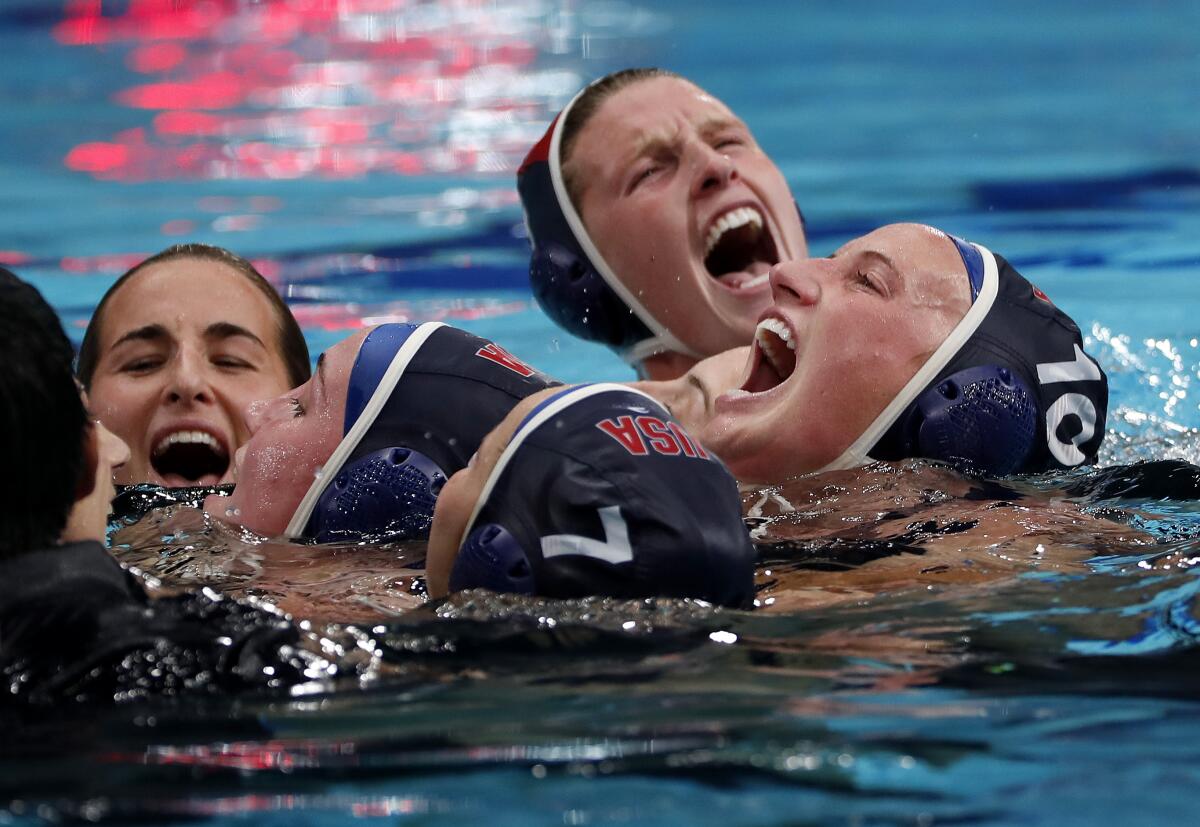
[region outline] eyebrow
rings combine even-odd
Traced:
[[[883,252],[873,249],[866,249],[858,252],[852,255],[870,257],[878,260],[889,268],[899,276],[901,272],[892,259]],[[834,259],[839,257],[840,250],[832,253],[825,257],[828,259]]]
[[[325,389],[325,370],[326,356],[323,352],[317,359],[315,372],[316,380],[314,383],[314,389],[319,385],[322,395],[324,395]]]
[[[114,342],[113,348],[130,341],[153,341],[168,338],[168,334],[164,326],[153,324],[137,328],[127,332]]]
[[[880,251],[871,249],[864,251],[860,254],[862,255],[874,258],[880,261],[898,275],[900,275],[900,271],[892,259]]]
[[[712,401],[706,387],[695,375],[688,373],[686,376],[688,383],[695,387],[701,395],[704,409],[707,414],[712,414]]]
[[[673,128],[669,133],[659,132],[641,136],[635,141],[634,146],[633,158],[640,158],[652,151],[657,151],[672,144],[679,132],[679,128]],[[705,119],[697,127],[697,132],[707,139],[717,132],[732,127],[746,129],[744,122],[732,116],[719,116],[715,115]]]
[[[239,325],[229,322],[222,321],[211,324],[204,331],[205,338],[218,339],[225,339],[235,337],[246,337],[265,349],[266,345],[259,337],[249,330]]]
[[[217,322],[208,326],[204,332],[205,338],[216,339],[225,339],[238,336],[248,338],[266,350],[266,346],[259,337],[249,330],[239,325],[229,322]],[[164,326],[157,324],[152,324],[128,331],[113,344],[113,348],[130,341],[158,341],[170,338],[170,335]]]

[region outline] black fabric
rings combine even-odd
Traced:
[[[487,434],[522,400],[533,393],[562,384],[516,361],[514,369],[480,355],[480,351],[498,352],[493,342],[447,325],[433,332],[411,359],[397,385],[370,428],[347,459],[345,465],[385,447],[400,446],[420,452],[436,462],[447,477],[464,468]]]
[[[754,553],[741,517],[740,500],[735,481],[721,463],[690,438],[658,403],[627,388],[581,398],[529,432],[525,428],[541,408],[534,409],[513,439],[528,433],[500,475],[471,528],[494,523],[505,527],[523,549],[532,568],[538,595],[566,598],[600,594],[625,598],[652,596],[693,597],[724,605],[741,606],[752,600]],[[567,535],[602,543],[611,542],[600,511],[616,507],[627,530],[631,560],[615,564],[584,553],[544,558],[542,551],[543,540],[554,535]],[[619,426],[630,441],[626,446],[609,432]],[[541,403],[543,407],[556,402],[557,395]],[[634,422],[648,422],[649,432]]]
[[[1107,378],[1094,359],[1084,353],[1099,379],[1045,382],[1039,380],[1039,365],[1073,362],[1082,351],[1083,337],[1077,325],[1001,256],[995,256],[998,272],[998,292],[990,311],[967,341],[926,387],[932,388],[959,371],[978,366],[993,365],[1011,370],[1036,397],[1038,415],[1035,441],[1017,472],[1034,473],[1094,463],[1105,432],[1108,397]],[[916,399],[868,453],[874,459],[895,460],[909,456],[912,437],[903,431]],[[1087,439],[1081,439],[1081,420],[1076,414],[1066,414],[1060,423],[1050,423],[1055,403],[1069,395],[1087,399],[1095,418],[1093,432]],[[1076,449],[1083,455],[1080,462],[1064,462],[1057,457],[1066,450]]]
[[[282,617],[209,594],[191,594],[151,600],[137,582],[99,543],[85,542],[22,553],[0,561],[0,666],[6,702],[96,701],[109,703],[156,695],[277,688],[305,681],[302,660],[296,656],[297,629]]]

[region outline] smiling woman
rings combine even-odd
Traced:
[[[241,412],[252,401],[273,396],[306,382],[310,373],[308,352],[302,333],[283,300],[248,261],[224,249],[200,244],[176,245],[144,261],[117,280],[103,298],[86,331],[79,355],[79,378],[88,390],[95,415],[130,446],[131,459],[118,473],[117,483],[150,482],[166,486],[208,485],[233,482],[231,457],[249,436]]]

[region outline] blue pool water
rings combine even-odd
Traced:
[[[845,599],[773,612],[723,613],[688,604],[543,604],[476,598],[370,625],[337,625],[323,639],[365,664],[353,679],[311,696],[163,701],[104,709],[62,709],[5,720],[0,822],[166,820],[540,824],[1190,824],[1200,797],[1199,491],[1186,465],[1118,473],[1120,465],[1169,458],[1200,463],[1200,161],[1200,7],[1188,2],[920,3],[472,2],[53,2],[5,0],[1,4],[0,259],[44,289],[76,339],[105,287],[136,258],[181,240],[213,241],[256,259],[290,299],[316,352],[368,320],[441,318],[497,339],[518,355],[567,380],[628,377],[608,352],[564,337],[534,307],[524,286],[525,249],[512,187],[513,166],[564,100],[585,80],[624,65],[665,64],[729,102],[778,161],[806,212],[815,255],[885,222],[910,219],[937,225],[1002,252],[1080,322],[1110,376],[1113,403],[1101,470],[1067,477],[1084,506],[1145,530],[1150,542],[1109,542],[1085,527],[1046,551],[973,548],[961,565],[1005,574],[976,581],[831,582],[827,591]],[[364,49],[382,32],[400,33],[409,50]],[[769,560],[766,579],[795,564]],[[839,508],[837,497],[819,492],[813,502]]]

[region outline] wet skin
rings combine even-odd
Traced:
[[[99,336],[99,357],[89,390],[94,414],[130,447],[130,459],[117,473],[117,483],[151,482],[166,486],[209,485],[234,481],[230,459],[249,435],[240,413],[249,402],[283,392],[290,384],[279,346],[279,326],[270,303],[245,277],[224,264],[203,259],[181,258],[152,264],[132,277],[108,302]]]
[[[941,232],[921,224],[890,225],[850,242],[827,258],[785,262],[770,270],[773,304],[760,315],[753,345],[740,356],[725,354],[699,363],[686,375],[670,382],[648,382],[635,385],[662,400],[691,432],[724,461],[739,482],[773,484],[820,469],[838,457],[869,425],[953,329],[969,308],[970,296],[965,267],[952,242]]]

